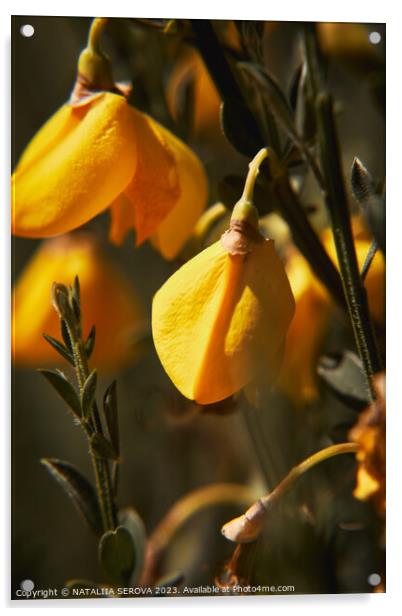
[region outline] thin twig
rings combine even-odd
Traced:
[[[344,291],[357,348],[361,357],[367,381],[368,391],[371,399],[375,398],[372,380],[372,375],[380,370],[381,364],[369,311],[367,296],[359,271],[353,237],[349,210],[341,165],[340,149],[335,124],[332,98],[325,88],[323,63],[318,44],[316,33],[313,25],[307,24],[305,28],[305,47],[311,85],[315,99],[315,107],[319,140],[321,164],[326,184],[324,197],[330,219]]]

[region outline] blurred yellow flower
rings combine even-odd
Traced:
[[[185,101],[186,90],[192,88],[192,95],[189,95],[189,99],[193,105],[193,111],[191,119],[191,128],[196,136],[202,136],[206,134],[219,133],[219,116],[221,99],[199,53],[190,48],[177,62],[170,76],[167,86],[166,95],[169,111],[177,123],[180,119],[181,108]]]
[[[294,300],[284,268],[275,250],[273,241],[264,239],[258,230],[258,220],[255,208],[250,204],[253,184],[245,192],[233,211],[230,228],[221,238],[189,261],[171,276],[153,298],[152,325],[155,346],[163,367],[175,385],[183,395],[202,404],[211,404],[226,398],[252,381],[262,370],[268,373],[273,381],[281,365],[284,339],[294,312]],[[256,166],[267,153],[263,149],[250,165],[249,177],[255,180]]]
[[[372,317],[377,323],[382,324],[385,320],[385,261],[382,253],[378,250],[372,262],[364,283],[367,293],[370,311]],[[352,228],[355,241],[355,246],[358,264],[360,269],[362,268],[372,242],[372,238],[359,215],[352,218]],[[331,230],[327,229],[323,232],[322,239],[326,249],[333,262],[337,265],[336,250]]]
[[[293,249],[286,265],[286,269],[296,304],[295,314],[287,334],[284,359],[279,381],[279,388],[285,391],[295,404],[300,404],[314,400],[317,396],[317,385],[316,366],[331,307],[329,296],[313,274],[308,263],[297,250]]]
[[[206,177],[201,163],[192,151],[169,131],[145,114],[133,108],[122,95],[109,92],[98,92],[61,107],[36,134],[21,157],[12,179],[13,209],[13,233],[26,237],[47,237],[67,232],[82,225],[112,204],[112,218],[111,239],[119,243],[130,228],[136,228],[137,245],[155,234],[155,245],[170,259],[179,251],[205,205],[207,194]],[[172,226],[176,227],[177,235],[172,234]]]
[[[43,332],[60,339],[59,320],[50,302],[50,290],[54,281],[71,284],[75,276],[79,275],[84,321],[84,335],[87,336],[93,324],[96,328],[96,342],[92,362],[98,369],[114,371],[134,357],[134,336],[141,331],[144,325],[144,314],[129,282],[103,252],[98,243],[87,234],[79,233],[43,242],[19,278],[13,291],[12,355],[17,366],[35,367],[55,364],[61,358],[42,337]]]
[[[326,290],[314,275],[308,263],[293,247],[288,254],[286,269],[296,302],[296,310],[287,337],[284,362],[278,386],[286,392],[296,405],[314,400],[318,396],[316,367],[329,317],[333,308],[333,302]],[[383,255],[378,251],[373,259],[365,281],[371,315],[376,322],[383,323],[385,318],[385,263]],[[371,239],[359,217],[354,217],[352,221],[357,257],[360,269],[362,267],[371,243]],[[322,234],[322,241],[330,257],[336,265],[336,252],[331,229],[326,229]]]
[[[349,434],[349,439],[360,444],[360,449],[357,455],[358,468],[357,473],[357,482],[354,494],[359,500],[372,500],[379,514],[385,515],[385,504],[386,457],[385,453],[386,431],[385,373],[376,375],[374,382],[377,398],[359,417],[358,421]]]

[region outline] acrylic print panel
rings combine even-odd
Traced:
[[[383,24],[316,23],[17,16],[13,18],[12,76],[13,80],[13,425],[12,596],[13,600],[158,596],[358,593],[385,592],[385,236],[384,154],[385,28]]]

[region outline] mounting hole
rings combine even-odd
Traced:
[[[372,31],[369,35],[369,40],[371,44],[376,45],[380,43],[382,38],[380,33],[376,31]]]
[[[381,576],[377,573],[372,573],[368,578],[368,583],[372,586],[377,586],[381,581]]]
[[[20,585],[20,588],[25,591],[30,592],[34,589],[34,583],[32,580],[28,579],[24,580],[23,580]]]
[[[29,38],[33,36],[35,31],[34,27],[30,24],[23,24],[25,25],[21,26],[20,31],[21,35],[27,38]]]

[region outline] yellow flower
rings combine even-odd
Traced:
[[[350,440],[357,442],[361,447],[357,455],[358,468],[357,473],[357,481],[354,496],[360,500],[372,500],[379,514],[385,515],[385,495],[386,463],[385,446],[386,424],[385,379],[385,373],[376,375],[374,382],[377,398],[359,417],[358,421],[349,434]]]
[[[205,205],[207,196],[207,183],[203,167],[194,153],[168,130],[147,115],[132,107],[123,95],[123,88],[113,84],[109,60],[99,51],[98,37],[106,19],[95,19],[90,32],[89,45],[80,56],[77,81],[71,99],[50,118],[34,137],[24,152],[12,177],[13,212],[12,216],[13,232],[20,236],[38,238],[48,237],[67,232],[82,225],[112,205],[111,240],[120,243],[129,229],[135,228],[137,245],[151,237],[156,247],[168,258],[173,258],[182,247]]]
[[[140,331],[144,322],[143,312],[130,284],[115,265],[105,255],[96,241],[86,234],[80,233],[43,242],[18,280],[13,291],[13,340],[12,349],[14,362],[20,366],[35,367],[55,364],[61,358],[42,337],[43,332],[60,339],[59,320],[50,302],[51,287],[54,281],[71,284],[75,276],[79,276],[80,282],[84,325],[84,335],[87,336],[93,324],[96,328],[96,341],[92,364],[103,370],[115,370],[134,357],[134,335]]]
[[[291,249],[286,266],[287,273],[296,302],[296,311],[288,332],[284,362],[278,386],[289,395],[295,404],[313,401],[318,395],[317,384],[317,363],[322,346],[323,339],[333,305],[333,301],[326,290],[314,275],[308,263],[295,249]],[[376,322],[383,323],[385,316],[385,262],[382,254],[378,251],[373,259],[365,281],[371,315]],[[352,220],[356,251],[359,267],[362,268],[371,243],[371,239],[358,216]],[[322,234],[322,241],[331,259],[336,263],[336,251],[331,230],[327,228]]]
[[[166,93],[168,108],[173,118],[178,122],[180,118],[180,109],[183,104],[185,90],[189,87],[193,87],[193,113],[191,119],[192,129],[197,137],[212,133],[220,134],[219,117],[221,99],[200,55],[195,50],[189,49],[178,61],[168,81]]]
[[[150,118],[148,118],[149,124],[161,144],[166,144],[175,163],[166,175],[173,174],[180,189],[173,208],[166,207],[169,196],[169,186],[162,187],[163,177],[164,155],[158,158],[158,150],[149,138],[143,140],[141,171],[111,206],[112,224],[110,234],[111,240],[117,244],[121,243],[127,231],[134,226],[137,232],[137,244],[151,235],[151,241],[155,248],[167,259],[173,259],[183,247],[205,206],[207,197],[207,183],[202,166],[191,150],[182,142]],[[167,208],[167,214],[161,218],[160,214]]]
[[[307,262],[302,255],[294,249],[286,264],[286,269],[296,304],[295,314],[287,335],[284,359],[279,381],[279,387],[286,392],[295,404],[313,401],[317,396],[317,384],[316,367],[330,311],[331,303],[325,290],[314,276]]]
[[[183,395],[202,404],[210,404],[226,398],[249,383],[264,369],[274,379],[280,367],[284,339],[294,312],[294,300],[284,268],[275,250],[273,241],[263,239],[258,230],[258,218],[251,198],[258,167],[267,150],[262,150],[250,165],[249,176],[243,196],[233,210],[230,228],[221,239],[204,250],[175,272],[156,294],[153,301],[152,320],[154,343],[162,365],[173,382]]]

